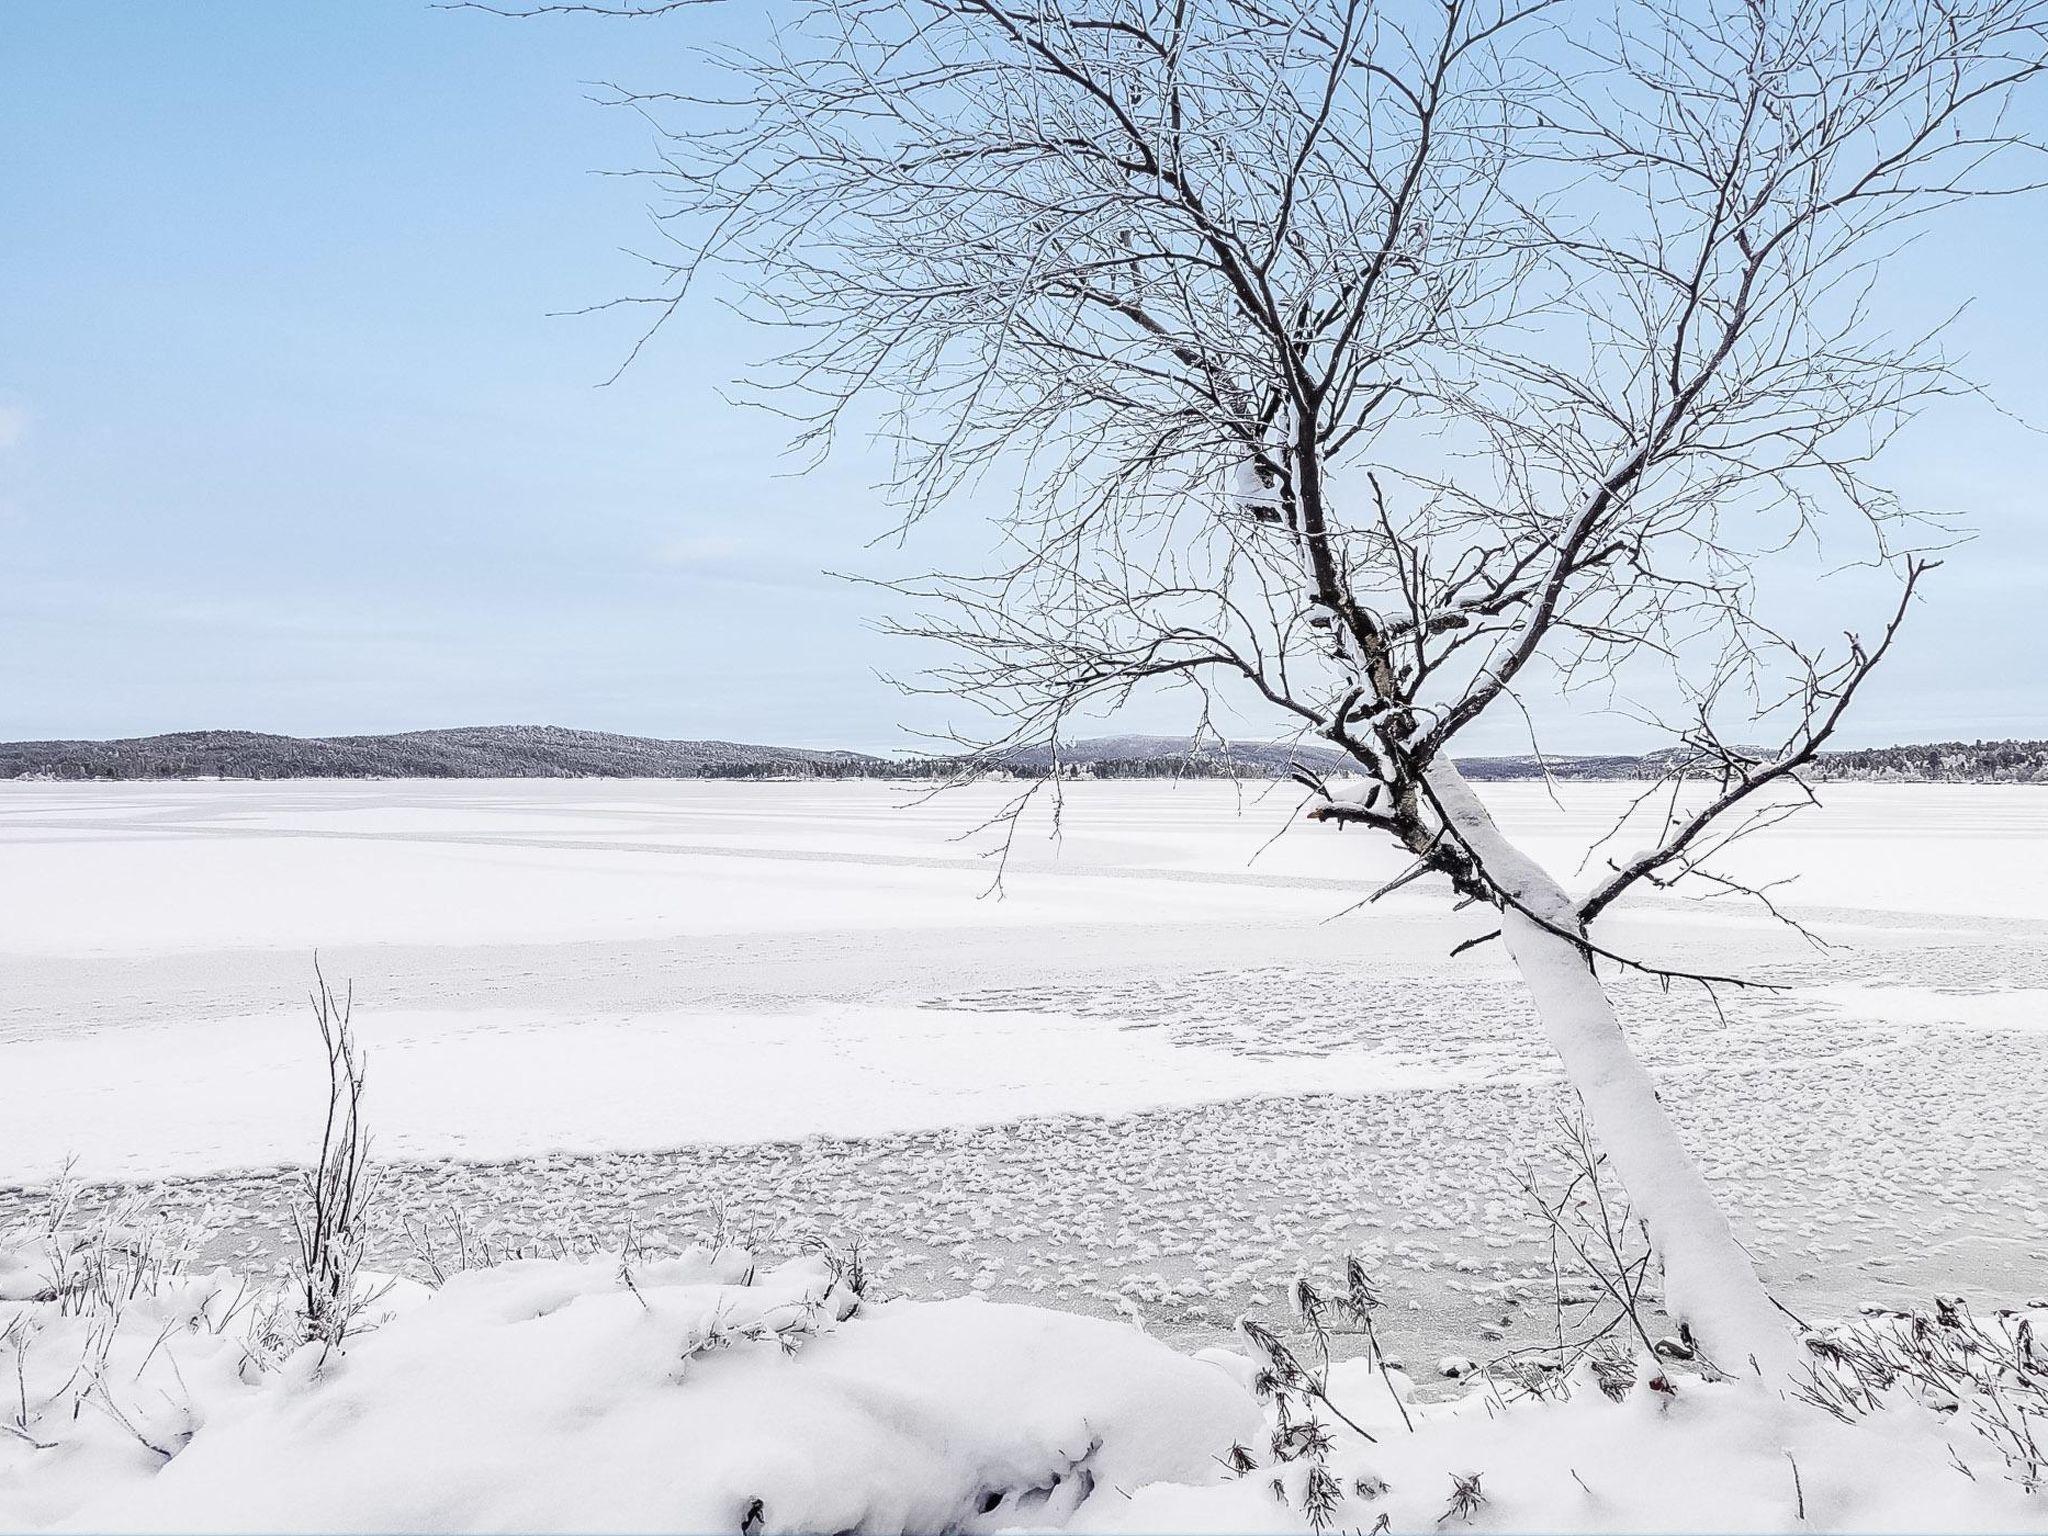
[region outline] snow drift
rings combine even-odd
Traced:
[[[814,1256],[763,1269],[737,1248],[521,1261],[454,1274],[439,1289],[385,1282],[344,1349],[300,1343],[274,1294],[224,1273],[184,1276],[156,1235],[113,1227],[83,1238],[42,1233],[0,1250],[0,1529],[120,1530],[587,1530],[965,1532],[1062,1527],[1097,1531],[1304,1530],[1304,1486],[1312,1471],[1330,1480],[1338,1528],[1542,1530],[2037,1529],[2047,1513],[1952,1399],[1940,1403],[1902,1383],[1881,1411],[1844,1421],[1789,1397],[1760,1412],[1758,1387],[1683,1379],[1675,1393],[1580,1376],[1575,1391],[1530,1397],[1477,1377],[1448,1402],[1416,1403],[1403,1377],[1354,1360],[1327,1369],[1345,1416],[1313,1459],[1277,1454],[1287,1426],[1257,1397],[1256,1349],[1184,1355],[1124,1324],[977,1300],[865,1302],[842,1265]]]
[[[862,1306],[821,1258],[761,1271],[740,1251],[698,1249],[663,1260],[525,1260],[454,1276],[436,1293],[385,1298],[387,1319],[337,1352],[309,1344],[262,1362],[260,1309],[243,1308],[240,1329],[225,1322],[239,1290],[225,1275],[167,1284],[121,1309],[111,1340],[46,1286],[10,1309],[30,1372],[29,1404],[54,1396],[82,1347],[90,1360],[81,1399],[95,1417],[30,1426],[0,1449],[0,1525],[146,1530],[684,1530],[973,1531],[1060,1523],[1088,1504],[1164,1480],[1202,1481],[1221,1473],[1214,1452],[1257,1433],[1258,1408],[1232,1376],[1117,1323],[971,1300]]]

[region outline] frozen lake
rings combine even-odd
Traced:
[[[1418,883],[1366,912],[1346,910],[1401,862],[1368,834],[1295,824],[1295,786],[1145,783],[1073,786],[1057,841],[1042,810],[1023,823],[997,900],[984,824],[1012,792],[989,786],[924,803],[890,785],[556,782],[0,785],[0,1188],[42,1184],[71,1156],[88,1179],[151,1183],[252,1254],[276,1247],[280,1174],[317,1137],[318,1051],[304,1001],[316,948],[332,981],[354,980],[379,1156],[391,1167],[387,1232],[459,1209],[505,1242],[698,1224],[712,1205],[791,1243],[808,1230],[861,1238],[893,1288],[1040,1298],[1195,1333],[1279,1297],[1293,1269],[1359,1250],[1424,1310],[1402,1328],[1411,1348],[1468,1348],[1481,1327],[1518,1336],[1524,1300],[1548,1289],[1547,1246],[1515,1185],[1546,1158],[1563,1098],[1546,1047],[1497,946],[1447,958],[1482,922]],[[1751,876],[1802,875],[1776,896],[1836,946],[1825,953],[1735,905],[1643,901],[1602,925],[1610,946],[1781,986],[1722,1000],[1635,983],[1618,989],[1637,1043],[1780,1296],[1822,1310],[1950,1288],[2005,1302],[2048,1288],[2048,789],[1848,785],[1747,854]],[[1487,788],[1506,827],[1565,874],[1634,790],[1610,784]]]

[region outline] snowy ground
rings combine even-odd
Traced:
[[[714,1203],[783,1248],[808,1229],[861,1237],[890,1289],[921,1296],[972,1292],[1129,1316],[1190,1342],[1279,1299],[1290,1273],[1359,1250],[1404,1301],[1394,1346],[1424,1356],[1492,1351],[1549,1325],[1547,1251],[1515,1188],[1554,1137],[1556,1073],[1497,946],[1446,959],[1479,925],[1418,884],[1364,914],[1345,908],[1400,865],[1363,832],[1292,826],[1293,786],[1083,785],[1070,792],[1061,840],[1034,814],[1010,860],[1004,900],[985,899],[994,788],[919,806],[890,786],[550,783],[0,786],[0,1224],[72,1155],[87,1178],[152,1183],[255,1258],[277,1251],[281,1164],[305,1155],[319,1086],[304,996],[316,947],[331,978],[354,978],[380,1154],[391,1167],[384,1252],[403,1260],[402,1227],[461,1210],[504,1242],[697,1223]],[[2008,1302],[2048,1292],[2048,797],[2040,789],[1837,786],[1827,807],[1757,846],[1755,874],[1807,871],[1784,899],[1841,948],[1827,955],[1733,907],[1644,904],[1612,919],[1609,943],[1781,984],[1783,992],[1726,996],[1724,1019],[1693,995],[1624,988],[1635,1036],[1781,1298],[1821,1314],[1948,1289]],[[1486,793],[1510,830],[1567,873],[1627,788],[1503,786]]]
[[[2042,1397],[2033,1345],[2048,1312],[1994,1319],[1935,1314],[1861,1324],[1835,1341],[1912,1341],[1928,1381],[1826,1368],[1850,1405],[1841,1416],[1759,1385],[1654,1377],[1611,1351],[1559,1378],[1472,1377],[1447,1400],[1422,1402],[1403,1372],[1370,1357],[1307,1365],[1270,1334],[1189,1355],[1124,1325],[1042,1307],[875,1299],[851,1270],[824,1254],[763,1266],[743,1249],[662,1246],[475,1266],[428,1286],[367,1278],[367,1310],[341,1346],[302,1337],[292,1305],[228,1270],[179,1271],[146,1234],[60,1230],[0,1244],[0,1351],[13,1391],[0,1401],[0,1530],[201,1531],[839,1531],[854,1536],[1053,1529],[1138,1532],[1523,1531],[2040,1530]]]

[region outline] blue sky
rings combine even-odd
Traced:
[[[671,87],[693,73],[684,40],[708,26],[563,19],[517,22],[397,0],[219,0],[188,6],[108,3],[7,6],[0,33],[0,736],[105,736],[222,725],[314,734],[512,722],[874,748],[904,745],[899,724],[934,724],[873,675],[914,660],[870,630],[873,597],[821,572],[889,564],[861,548],[889,519],[860,453],[794,478],[775,421],[723,404],[718,390],[770,342],[707,306],[693,310],[615,386],[599,388],[630,340],[625,319],[548,316],[635,287],[641,199],[632,182],[591,173],[645,162],[645,128],[585,100],[589,80]],[[1949,559],[1901,657],[1856,719],[1856,741],[2048,734],[2048,521],[2040,513],[2048,440],[1979,410],[1950,412],[1915,431],[1896,469],[1909,490],[1970,509],[1979,538]],[[2048,298],[2039,274],[2048,200],[1980,207],[1914,252],[1906,286],[1927,310],[1973,299],[1954,342],[2006,407],[2048,422]],[[1559,718],[1548,743],[1559,750],[1630,745],[1625,721]],[[1162,709],[1134,723],[1171,729]]]

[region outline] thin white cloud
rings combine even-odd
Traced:
[[[9,450],[19,443],[27,431],[29,420],[28,412],[19,407],[0,404],[0,453]]]

